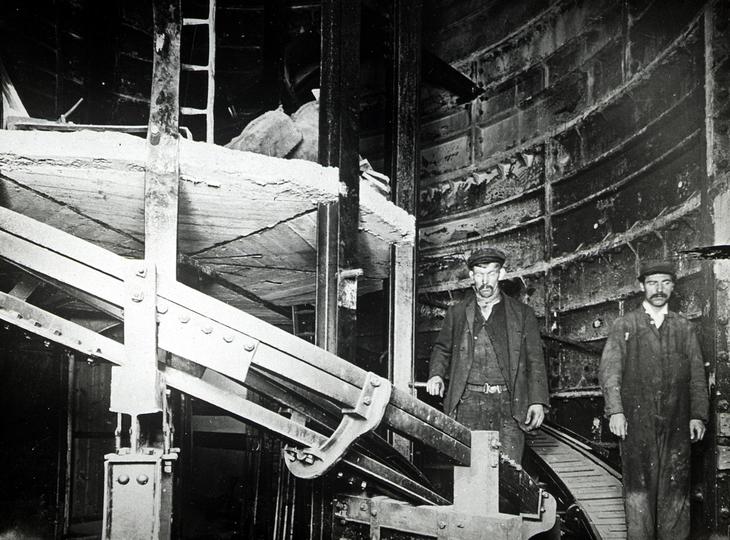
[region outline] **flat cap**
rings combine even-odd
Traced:
[[[661,260],[649,260],[645,261],[642,261],[640,265],[640,269],[638,277],[639,280],[643,280],[644,276],[655,274],[668,274],[675,278],[676,278],[676,271],[674,265],[671,261]]]
[[[472,252],[467,261],[467,265],[470,269],[475,266],[495,262],[504,265],[506,258],[506,254],[502,251],[496,248],[487,247],[489,248],[480,249]]]

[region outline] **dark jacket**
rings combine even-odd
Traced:
[[[640,307],[615,321],[604,348],[599,370],[599,378],[605,401],[605,414],[625,413],[629,417],[651,412],[655,415],[654,406],[666,400],[687,402],[685,406],[690,419],[698,419],[708,422],[708,399],[707,386],[699,344],[694,325],[682,315],[669,311],[661,326],[667,325],[668,343],[666,357],[662,353],[658,330],[651,324],[649,315]]]
[[[548,406],[549,400],[545,363],[538,324],[533,311],[530,307],[506,295],[501,295],[504,303],[507,335],[507,357],[499,359],[506,377],[512,400],[512,415],[522,427],[529,405],[538,403]],[[443,404],[444,413],[452,415],[464,391],[467,379],[474,357],[473,333],[476,304],[476,299],[472,290],[464,300],[449,308],[431,354],[429,378],[438,375],[448,382]]]

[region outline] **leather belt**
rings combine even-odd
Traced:
[[[492,385],[488,383],[481,384],[477,384],[467,383],[465,387],[469,390],[481,392],[489,394],[499,393],[506,392],[508,389],[506,385]]]

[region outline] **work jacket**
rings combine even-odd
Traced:
[[[549,399],[544,356],[537,322],[533,310],[528,306],[503,294],[507,337],[506,341],[507,351],[495,350],[506,380],[511,398],[512,414],[522,428],[528,408],[531,404],[542,404],[548,407]],[[463,394],[474,357],[474,321],[476,305],[475,293],[471,291],[463,301],[449,308],[431,354],[429,378],[437,375],[448,382],[443,404],[444,412],[449,415],[453,414]]]
[[[698,338],[693,324],[682,315],[669,311],[665,316],[662,326],[668,337],[666,351],[662,351],[659,332],[644,309],[640,307],[615,321],[604,348],[599,370],[599,378],[604,395],[606,416],[623,412],[629,417],[646,414],[666,415],[666,401],[678,402],[680,410],[685,410],[690,419],[698,419],[708,422],[708,403],[707,386]]]

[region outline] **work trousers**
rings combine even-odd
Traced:
[[[642,424],[629,421],[629,434],[621,445],[625,506],[629,540],[684,540],[689,538],[690,528],[690,502],[689,497],[690,465],[688,424],[679,424],[673,419],[654,417],[653,421]]]
[[[511,400],[509,391],[492,394],[466,389],[456,409],[455,416],[456,420],[472,430],[484,430],[499,431],[502,452],[519,463],[521,463],[524,448],[525,434],[511,414]]]

